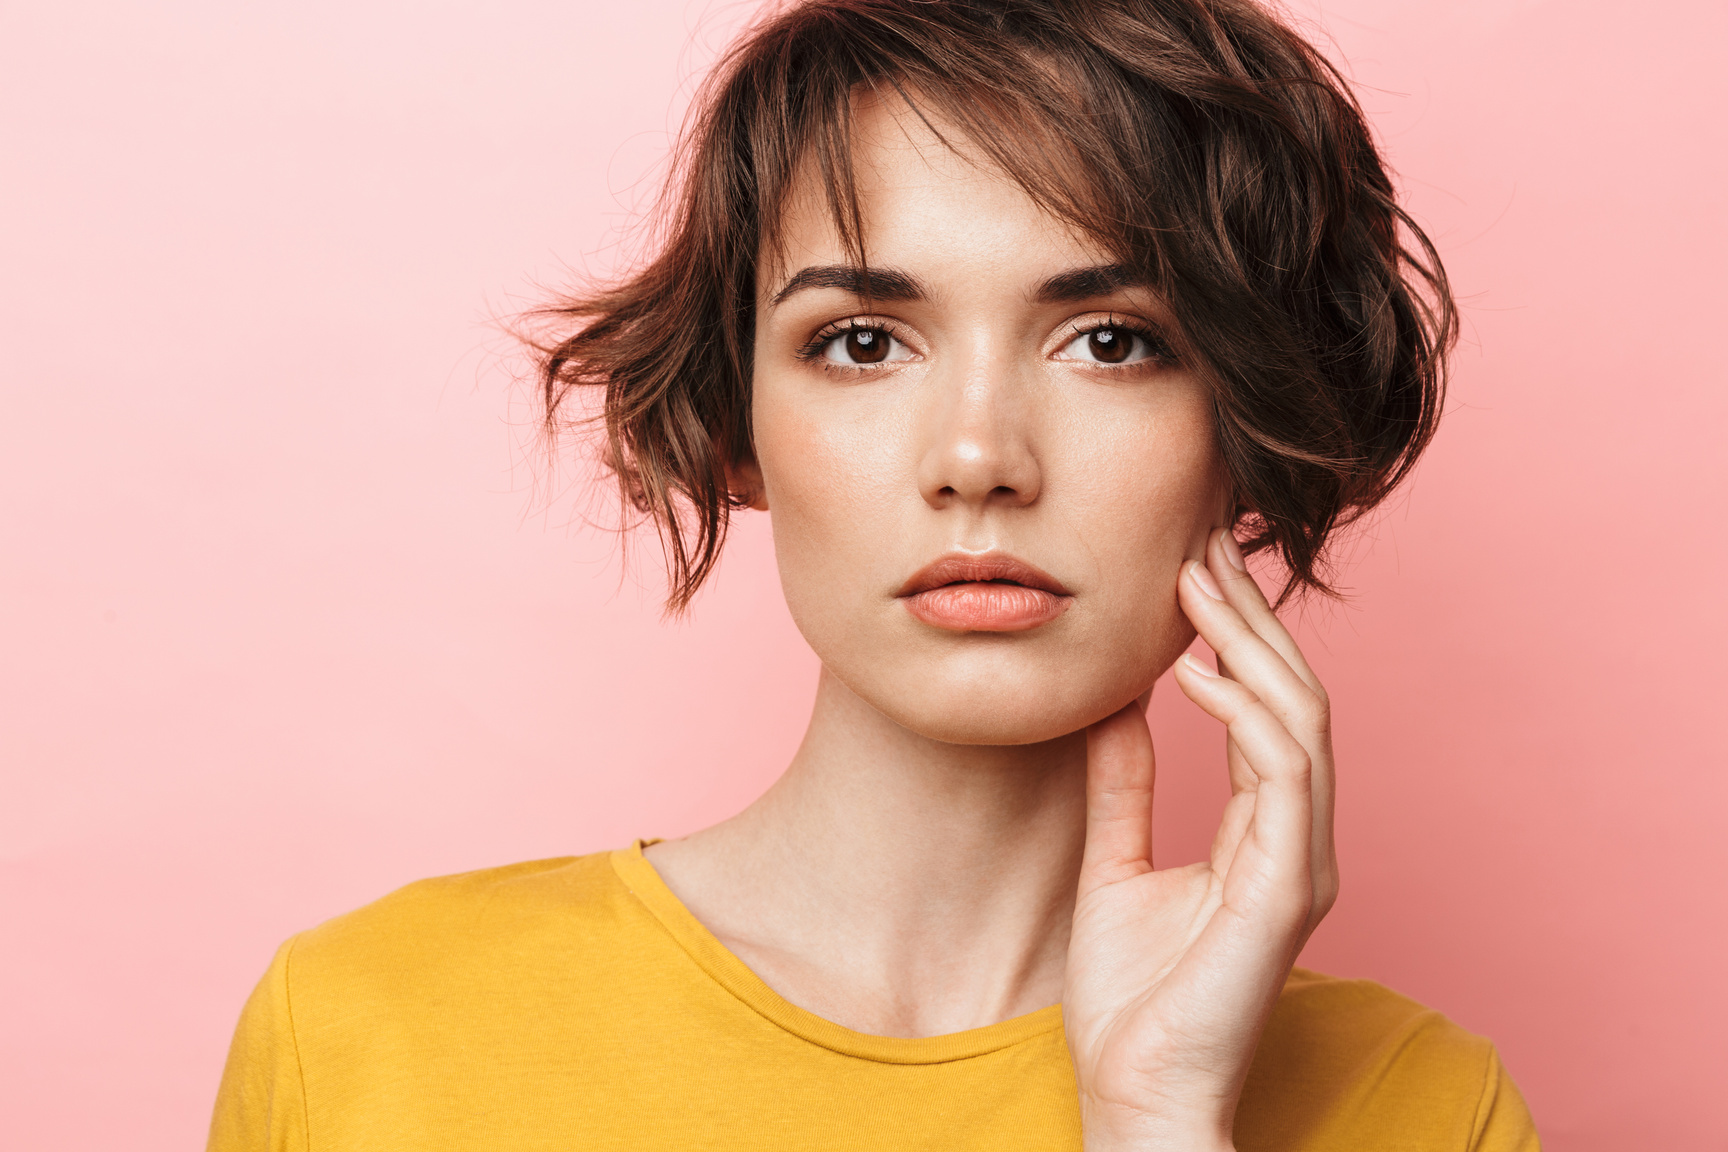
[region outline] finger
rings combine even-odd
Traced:
[[[1311,773],[1313,823],[1311,861],[1314,895],[1314,906],[1306,932],[1310,934],[1336,901],[1339,889],[1339,874],[1334,835],[1336,767],[1328,739],[1322,739]],[[1232,795],[1238,795],[1254,786],[1254,773],[1236,743],[1226,733],[1226,756]],[[1220,675],[1230,676],[1227,663],[1219,660]],[[1222,859],[1219,852],[1220,841],[1215,843],[1213,858],[1215,863]]]
[[[1226,732],[1226,759],[1232,793],[1235,794],[1253,786],[1254,781],[1253,773],[1240,749]]]
[[[1316,758],[1322,755],[1328,728],[1327,702],[1304,681],[1272,646],[1249,626],[1239,611],[1224,599],[1221,587],[1207,567],[1197,561],[1186,564],[1178,587],[1181,606],[1204,640],[1214,649],[1228,678],[1240,682],[1271,709]]]
[[[1335,767],[1328,737],[1322,733],[1311,766],[1311,808],[1310,863],[1312,907],[1301,938],[1305,941],[1336,902],[1339,889],[1339,873],[1334,835]],[[1233,798],[1255,787],[1254,772],[1236,741],[1226,733],[1226,752]],[[1222,873],[1227,870],[1241,834],[1233,833],[1235,839],[1226,838],[1227,827],[1221,825],[1212,854],[1213,866]],[[1228,664],[1220,658],[1219,671],[1228,677]]]
[[[1335,765],[1329,754],[1311,769],[1311,796],[1312,822],[1310,868],[1313,899],[1308,921],[1301,936],[1304,942],[1336,902],[1339,890],[1339,872],[1334,836]],[[1237,743],[1226,734],[1226,743],[1232,798],[1214,840],[1211,858],[1215,870],[1222,876],[1227,872],[1251,815],[1256,779]],[[1246,801],[1248,807],[1234,810],[1239,801]]]
[[[1320,680],[1246,568],[1246,561],[1231,531],[1221,528],[1208,543],[1207,565],[1230,603],[1256,633],[1280,654],[1288,666],[1310,687],[1322,708],[1329,714],[1329,698]],[[1309,931],[1337,900],[1338,872],[1334,836],[1336,772],[1327,734],[1313,771],[1313,862],[1316,908]],[[1227,742],[1233,786],[1245,768],[1238,748]],[[1220,671],[1229,676],[1228,662],[1220,659]]]
[[[1152,742],[1143,711],[1133,703],[1087,729],[1087,830],[1082,865],[1080,892],[1151,871],[1151,829],[1155,763]]]
[[[1220,877],[1227,875],[1239,847],[1250,825],[1254,813],[1255,791],[1250,789],[1237,793],[1226,805],[1210,853],[1210,859],[1213,870]]]
[[[1214,600],[1212,590],[1224,591],[1211,568],[1186,573],[1180,591],[1184,607],[1204,637],[1218,652],[1220,673],[1247,686],[1277,713],[1310,754],[1312,827],[1310,834],[1310,871],[1313,878],[1315,912],[1310,930],[1334,903],[1339,886],[1334,835],[1335,776],[1330,737],[1329,699],[1307,679],[1302,679],[1266,637],[1249,627],[1235,603]],[[1236,740],[1229,739],[1227,752],[1233,792],[1245,787],[1244,776],[1252,772]],[[1263,608],[1266,601],[1245,573],[1235,589]],[[1265,614],[1276,634],[1294,650],[1294,642],[1267,608]],[[1222,545],[1222,532],[1211,541],[1214,552]],[[1215,577],[1210,589],[1201,577],[1207,575]],[[1230,563],[1220,566],[1234,570]]]
[[[1339,872],[1334,834],[1334,814],[1336,783],[1335,766],[1328,749],[1326,759],[1312,772],[1312,827],[1311,867],[1313,878],[1314,900],[1304,938],[1315,929],[1336,901],[1339,890]]]
[[[1276,650],[1294,672],[1316,693],[1324,695],[1324,690],[1293,638],[1273,610],[1258,584],[1246,569],[1246,561],[1232,533],[1227,529],[1218,529],[1207,543],[1206,565],[1223,590],[1226,601],[1236,608],[1251,629]]]
[[[1232,796],[1254,786],[1255,780],[1252,770],[1236,744],[1226,732],[1226,760]],[[1234,679],[1230,672],[1226,661],[1214,654],[1218,674]],[[1197,655],[1195,659],[1203,659]]]
[[[1274,713],[1244,685],[1217,675],[1191,655],[1179,659],[1176,676],[1179,686],[1201,708],[1226,725],[1231,741],[1239,748],[1255,777],[1251,826],[1246,833],[1272,866],[1273,889],[1281,894],[1280,905],[1286,913],[1306,922],[1314,900],[1312,876],[1313,859],[1312,762],[1307,752]],[[1232,855],[1240,860],[1243,848],[1240,844]]]

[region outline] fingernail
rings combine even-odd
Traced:
[[[1239,572],[1246,572],[1244,557],[1232,533],[1226,530],[1221,537],[1221,547],[1228,562]]]
[[[1214,578],[1205,565],[1199,562],[1191,562],[1190,568],[1193,578],[1202,591],[1212,598],[1220,601],[1224,600],[1223,593]]]
[[[1191,653],[1187,653],[1180,658],[1192,671],[1209,678],[1217,678],[1217,672]]]

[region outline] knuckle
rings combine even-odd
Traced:
[[[1236,725],[1246,722],[1258,711],[1264,710],[1264,704],[1253,690],[1237,681],[1226,679],[1222,679],[1223,691],[1232,708],[1229,724]]]
[[[1313,908],[1316,918],[1324,916],[1336,903],[1339,893],[1339,884],[1336,875],[1330,875],[1319,878],[1315,885],[1313,899]]]
[[[1312,889],[1305,887],[1292,889],[1284,899],[1279,902],[1278,915],[1292,927],[1298,927],[1311,922],[1314,917],[1315,901]]]
[[[1239,639],[1233,634],[1227,633],[1218,637],[1216,641],[1208,636],[1207,641],[1212,648],[1219,664],[1225,666],[1229,665],[1233,656],[1239,654],[1241,645]]]
[[[1295,720],[1304,726],[1316,731],[1323,732],[1328,731],[1330,722],[1329,701],[1323,692],[1308,691],[1303,693],[1295,709]]]

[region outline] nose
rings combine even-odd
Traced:
[[[939,509],[960,505],[978,508],[1027,506],[1038,499],[1043,479],[1034,441],[1034,416],[1026,390],[1004,364],[981,363],[953,383],[926,378],[934,394],[921,417],[925,424],[918,479],[922,496],[931,507]]]

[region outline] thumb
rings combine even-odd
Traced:
[[[1155,760],[1151,737],[1143,711],[1136,701],[1087,729],[1087,829],[1080,884],[1082,892],[1151,871],[1151,829]]]

